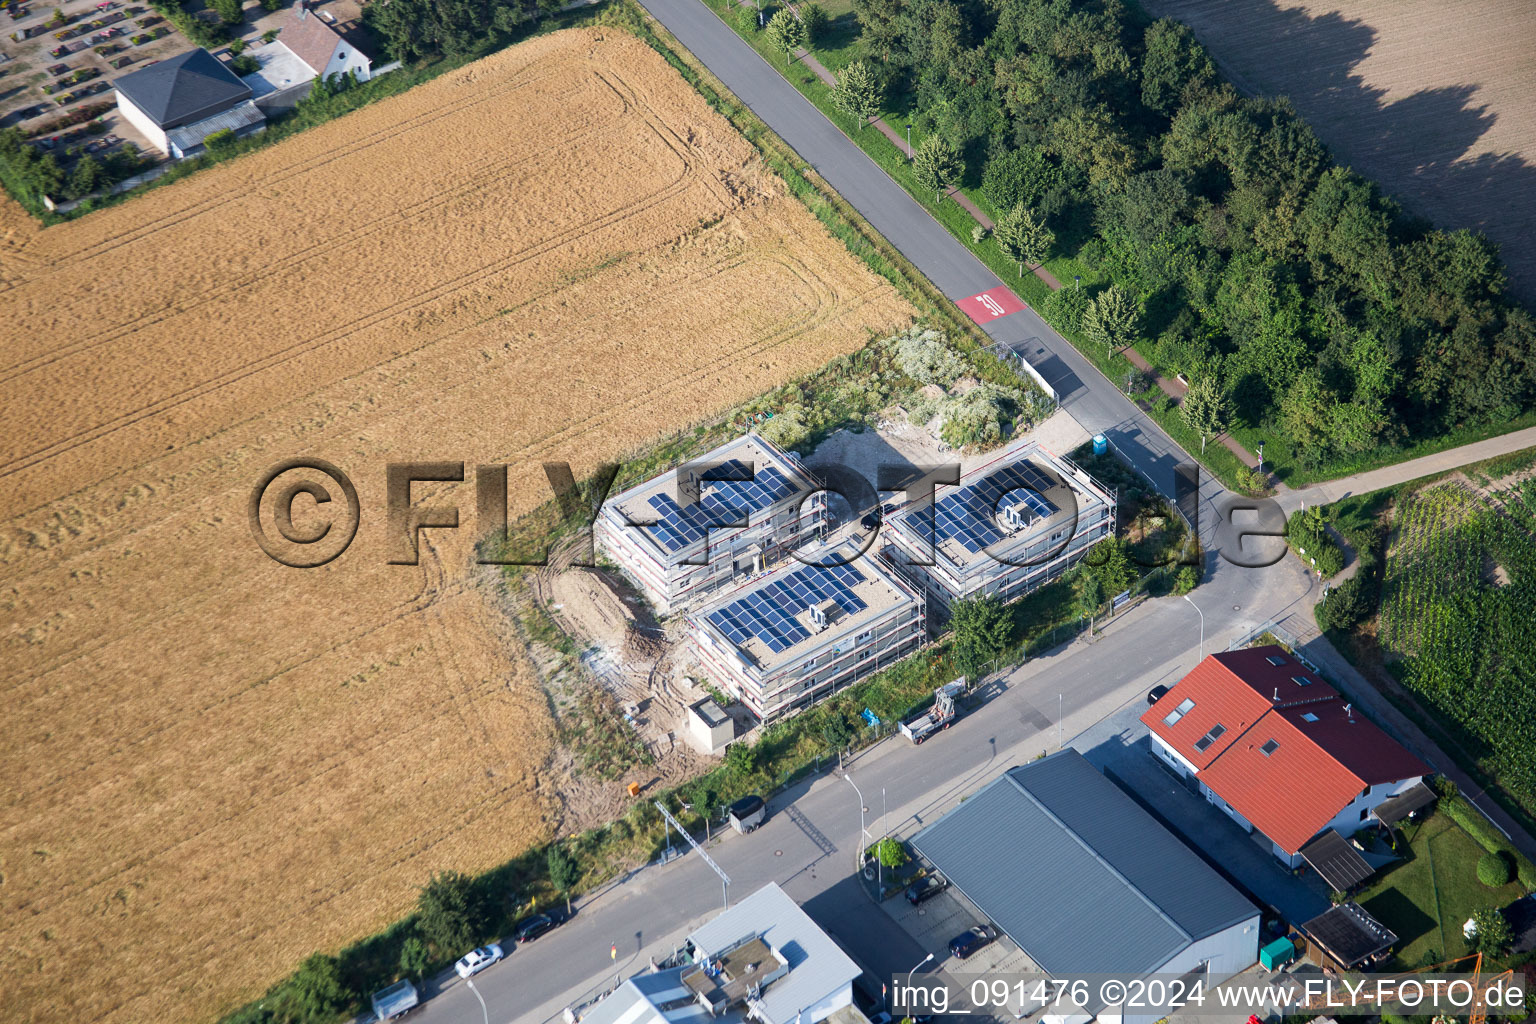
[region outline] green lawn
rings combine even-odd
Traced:
[[[1409,851],[1406,861],[1391,866],[1357,898],[1361,905],[1399,936],[1397,958],[1402,967],[1413,967],[1461,956],[1469,951],[1460,929],[1476,908],[1505,905],[1524,894],[1517,882],[1492,890],[1476,878],[1476,865],[1484,850],[1444,814],[1436,814],[1423,824],[1408,826]]]

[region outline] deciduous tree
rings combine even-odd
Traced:
[[[767,30],[770,39],[776,47],[783,49],[786,54],[786,66],[792,62],[795,51],[803,46],[805,41],[805,27],[789,8],[782,8],[768,21]]]
[[[1112,350],[1117,350],[1131,343],[1135,336],[1139,323],[1139,310],[1136,303],[1117,285],[1111,285],[1092,299],[1083,315],[1083,332],[1090,340],[1104,344]]]
[[[1055,242],[1054,232],[1047,226],[1045,219],[1021,204],[1014,205],[994,227],[994,237],[1001,253],[1008,259],[1016,263],[1021,277],[1026,264],[1041,264],[1048,257]]]
[[[872,67],[865,60],[854,60],[838,74],[832,96],[835,104],[846,113],[858,121],[860,130],[879,113],[882,100],[882,90]]]
[[[1219,434],[1226,429],[1227,413],[1226,398],[1216,377],[1210,373],[1194,379],[1181,403],[1180,410],[1185,423],[1200,435],[1202,456],[1209,437]]]
[[[951,627],[954,637],[954,650],[957,663],[968,674],[972,674],[1005,650],[1011,641],[1013,629],[1011,618],[1001,602],[993,595],[957,601],[952,610]]]
[[[422,889],[418,899],[418,927],[422,935],[436,947],[438,954],[452,956],[473,948],[480,935],[483,922],[482,912],[472,879],[460,872],[443,872],[438,874]]]
[[[914,156],[914,171],[921,186],[935,194],[935,203],[940,200],[944,191],[959,177],[962,169],[962,162],[956,149],[941,134],[931,134],[922,141]]]

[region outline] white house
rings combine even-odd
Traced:
[[[1153,753],[1244,829],[1262,835],[1274,855],[1293,868],[1306,861],[1325,874],[1318,857],[1306,856],[1314,842],[1324,842],[1323,851],[1344,847],[1328,838],[1331,832],[1345,838],[1372,823],[1389,799],[1416,792],[1428,767],[1362,715],[1294,655],[1274,645],[1225,652],[1207,657],[1141,716],[1151,734]]]
[[[325,79],[353,72],[360,81],[367,81],[371,75],[371,62],[367,55],[346,40],[319,14],[310,12],[304,0],[300,0],[293,8],[292,17],[282,30],[277,41],[299,58],[313,73],[314,77]]]

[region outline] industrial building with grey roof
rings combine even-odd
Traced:
[[[1257,960],[1260,912],[1246,898],[1078,753],[1069,749],[1006,772],[918,834],[911,844],[970,903],[1005,934],[1041,971],[1058,978],[1100,973],[1123,977],[1202,974],[1211,984],[1246,968]],[[1124,1024],[1134,1024],[1142,1018],[1127,1010]]]

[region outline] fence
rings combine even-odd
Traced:
[[[1060,397],[1058,393],[1021,352],[1001,342],[988,346],[987,351],[1004,363],[1016,369],[1022,369],[1051,400],[1055,408],[1060,406]],[[1041,340],[1037,337],[1026,339],[1025,345],[1032,343],[1039,344]]]

